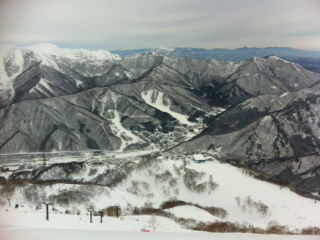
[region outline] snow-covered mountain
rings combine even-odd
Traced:
[[[317,72],[320,72],[320,51],[312,51],[296,49],[285,47],[276,47],[258,48],[254,48],[242,47],[244,48],[230,49],[214,49],[192,48],[152,48],[132,50],[115,50],[111,52],[117,54],[123,57],[134,57],[143,54],[152,52],[160,55],[174,57],[184,57],[196,59],[214,59],[224,61],[231,61],[235,62],[246,61],[254,57],[260,57],[262,58],[266,56],[279,56],[284,59],[297,63],[309,70]]]
[[[228,61],[235,61],[235,62],[247,60],[254,57],[262,57],[275,55],[280,56],[284,58],[320,58],[320,51],[311,51],[291,48],[285,47],[270,47],[262,48],[246,47],[234,49],[224,49],[220,48],[212,49],[197,48],[183,47],[170,48],[162,47],[157,48],[151,48],[128,50],[114,50],[110,52],[117,54],[123,57],[132,57],[150,52],[173,57],[188,57],[196,59],[214,59]]]
[[[120,60],[121,58],[119,55],[113,54],[111,52],[104,50],[96,50],[76,49],[60,48],[57,46],[52,44],[46,43],[44,44],[38,44],[25,47],[24,48],[24,49],[28,49],[41,56],[42,58],[44,60],[43,58],[54,57],[66,58],[71,60],[84,61],[99,61],[116,60]]]
[[[255,177],[289,186],[293,190],[307,196],[317,198],[320,194],[320,160],[319,156],[320,144],[320,113],[319,109],[320,97],[320,74],[307,70],[299,65],[275,56],[261,58],[255,57],[239,63],[213,60],[202,60],[164,56],[155,53],[138,55],[132,58],[123,58],[106,51],[95,51],[68,49],[62,49],[49,44],[21,48],[3,45],[0,49],[0,161],[2,165],[25,163],[21,168],[35,168],[34,171],[16,168],[5,170],[3,176],[12,180],[35,182],[46,180],[53,175],[52,181],[110,186],[117,185],[122,181],[122,177],[142,167],[133,160],[113,170],[104,165],[90,173],[86,165],[70,165],[64,170],[54,165],[39,168],[30,164],[34,158],[26,153],[37,152],[55,152],[67,155],[74,152],[83,151],[85,157],[77,160],[86,161],[95,158],[95,153],[112,162],[119,161],[103,154],[110,152],[115,155],[122,152],[140,151],[183,155],[202,152],[211,154],[214,159],[255,170]],[[72,177],[82,171],[86,172],[88,178]],[[188,203],[188,196],[172,195]],[[259,206],[259,201],[254,200],[250,203]],[[198,201],[194,200],[195,204],[205,204]],[[169,161],[161,164],[173,164]]]

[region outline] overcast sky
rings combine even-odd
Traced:
[[[236,48],[245,46],[252,47],[284,46],[307,49],[320,49],[320,0],[0,0],[0,43],[7,43],[21,46],[44,42],[49,42],[64,47],[99,49],[131,49],[155,47],[189,47],[212,48]]]

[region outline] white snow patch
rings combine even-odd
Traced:
[[[100,223],[100,216],[93,216],[93,223],[89,223],[89,217],[85,212],[80,215],[73,215],[54,213],[50,210],[49,221],[45,221],[45,208],[37,211],[26,208],[18,210],[10,209],[7,213],[2,207],[1,211],[0,226],[9,225],[19,228],[30,228],[53,229],[95,230],[114,231],[141,231],[141,229],[149,229],[150,216],[126,216],[121,218],[105,217],[103,219],[103,223]],[[156,216],[155,219],[155,231],[180,232],[187,232],[180,225],[167,218]]]
[[[4,46],[0,46],[0,81],[6,80],[8,81],[13,79],[23,71],[24,67],[24,59],[22,50],[13,46],[12,46],[2,45]],[[9,77],[5,69],[5,61],[10,61],[11,65],[12,65],[16,68],[13,74]]]
[[[215,160],[206,162],[199,164],[194,162],[186,157],[179,159],[165,160],[157,159],[158,163],[148,168],[138,169],[131,174],[119,185],[111,191],[109,196],[100,196],[95,202],[114,204],[120,204],[123,208],[129,204],[133,206],[143,206],[147,202],[152,203],[155,208],[171,198],[177,199],[197,204],[206,207],[216,207],[225,209],[228,213],[227,217],[222,219],[217,216],[221,221],[227,221],[235,223],[249,223],[256,227],[266,228],[271,221],[276,221],[281,225],[287,226],[292,230],[304,228],[311,226],[319,226],[320,219],[320,215],[313,213],[320,212],[320,203],[311,199],[303,197],[293,192],[287,188],[263,181],[255,179],[247,174],[241,169],[232,166],[228,164],[223,164]],[[182,177],[176,173],[176,168],[180,169],[183,164],[183,158],[186,162],[187,169],[192,169],[205,174],[202,178],[197,180],[200,183],[208,181],[211,174],[213,182],[217,184],[217,188],[211,191],[199,192],[192,191],[187,188]],[[177,186],[169,188],[166,182],[160,182],[155,179],[155,173],[160,175],[168,171],[172,174],[172,178],[177,178]],[[267,211],[264,214],[255,207],[247,204],[248,199],[258,204],[262,204],[268,207]],[[138,184],[136,189],[132,189],[138,193],[136,194],[127,191],[133,187],[134,181]]]
[[[46,79],[42,78],[41,78],[39,82],[32,90],[32,91],[36,90],[40,92],[44,95],[47,96],[48,94],[47,92],[54,94],[53,95],[55,94],[53,90],[49,84]]]
[[[117,151],[121,152],[129,145],[135,143],[141,142],[140,138],[124,127],[121,123],[121,118],[119,113],[117,109],[117,102],[118,96],[117,96],[112,93],[111,95],[111,99],[113,100],[115,105],[115,109],[114,110],[108,109],[108,111],[113,113],[114,116],[111,120],[113,124],[109,125],[112,131],[115,135],[121,139],[121,143],[120,147]],[[102,113],[104,112],[105,106],[104,104],[103,106]],[[105,99],[100,102],[105,102],[106,99]]]
[[[203,160],[204,158],[205,157],[201,154],[194,154],[193,157],[194,160]]]
[[[89,240],[87,239],[103,240],[107,239],[120,240],[144,240],[157,239],[180,240],[250,240],[318,240],[320,236],[288,235],[276,235],[270,234],[266,235],[260,234],[238,233],[212,233],[191,231],[184,229],[173,221],[156,215],[154,227],[155,232],[142,232],[142,229],[152,231],[152,224],[150,216],[127,216],[119,219],[108,217],[103,217],[103,223],[100,223],[99,216],[93,216],[93,223],[89,223],[89,215],[78,215],[56,214],[51,213],[49,222],[45,220],[45,209],[31,212],[25,209],[21,211],[10,210],[7,212],[2,210],[0,217],[0,235],[2,240],[15,240],[20,239],[27,240],[44,239],[49,240],[66,239]]]
[[[205,222],[214,222],[220,220],[216,217],[215,217],[208,212],[204,210],[194,206],[179,206],[166,210],[169,212],[173,214],[177,217],[181,218],[192,219]]]
[[[297,71],[300,72],[301,72],[301,71],[298,64],[292,63],[292,64]]]
[[[175,48],[162,47],[158,47],[158,50],[162,51],[166,51],[170,52],[175,50]]]
[[[193,160],[197,161],[202,160],[212,160],[213,158],[209,156],[203,156],[203,154],[194,154],[192,155],[193,159]]]
[[[13,46],[4,45],[0,46],[0,95],[4,95],[3,101],[11,101],[15,91],[13,87],[13,81],[24,69],[24,59],[22,50],[15,47]],[[11,63],[11,67],[12,67],[16,68],[9,74],[8,73],[5,66],[5,62],[7,62],[8,61],[12,62]]]
[[[290,92],[286,92],[280,95],[281,99],[282,98],[288,95],[289,93]]]
[[[110,188],[101,186],[88,186],[88,189],[92,189],[90,199],[97,209],[103,209],[108,206],[118,205],[123,209],[134,206],[140,207],[148,203],[156,208],[169,199],[177,199],[207,207],[216,207],[225,209],[229,214],[224,218],[208,216],[206,212],[190,206],[172,208],[173,213],[178,216],[191,217],[197,220],[206,219],[211,222],[216,220],[244,224],[251,224],[256,227],[266,228],[271,221],[276,221],[281,225],[288,226],[291,231],[312,226],[319,226],[320,215],[315,213],[320,212],[320,202],[303,197],[294,193],[287,188],[252,178],[244,170],[216,161],[209,161],[199,164],[192,162],[192,156],[178,156],[166,156],[153,162],[150,166],[139,168],[128,174],[126,178],[115,187]],[[198,184],[204,183],[210,179],[217,184],[216,188],[210,191],[196,192],[187,188],[184,182],[184,164],[187,169],[196,170],[202,177],[196,180]],[[81,189],[81,186],[69,184],[55,184],[51,186],[44,186],[42,190],[48,194],[56,194],[60,191]],[[263,214],[253,205],[247,204],[249,198],[251,202],[266,205],[268,210]],[[11,199],[20,203],[23,202],[23,194],[17,191]],[[95,176],[89,176],[88,169],[79,175],[76,179],[90,179]],[[0,224],[6,222],[16,224],[17,220],[8,218],[6,214],[1,213],[0,218],[6,218]],[[32,214],[22,221],[28,220],[27,227],[33,226]],[[81,204],[77,203],[76,207],[85,212],[87,203]],[[120,229],[111,224],[109,230],[117,230]],[[166,172],[170,172],[167,179],[161,178]],[[175,179],[175,184],[169,185],[171,179]],[[164,226],[163,229],[170,228],[170,226]],[[104,168],[99,173],[108,169]],[[89,216],[83,216],[86,220]],[[128,226],[125,230],[130,230]]]
[[[209,203],[217,207],[221,207],[227,210],[229,214],[226,220],[234,222],[249,222],[257,226],[266,227],[271,220],[275,220],[281,224],[288,226],[292,229],[297,228],[301,228],[311,226],[317,226],[320,221],[320,215],[314,213],[320,211],[320,204],[311,199],[305,198],[294,193],[287,188],[281,188],[277,185],[255,179],[243,173],[242,170],[227,164],[222,164],[217,161],[201,163],[200,165],[192,162],[189,167],[207,173],[211,173],[213,177],[213,181],[219,185],[216,191],[215,190]],[[261,215],[256,209],[247,206],[245,211],[237,205],[236,197],[243,203],[248,196],[256,202],[260,201],[269,207],[269,213],[265,216]]]
[[[144,101],[149,105],[163,112],[165,112],[167,113],[176,119],[182,124],[187,124],[185,125],[191,126],[195,124],[189,121],[188,120],[188,116],[175,112],[170,109],[170,103],[169,99],[167,100],[169,103],[168,105],[165,105],[163,101],[164,101],[164,93],[159,91],[149,90],[150,91],[145,91],[141,93],[141,96]],[[155,100],[153,102],[153,96],[155,96]]]
[[[84,83],[80,80],[75,79],[76,85],[77,88],[81,87],[83,84]]]
[[[130,72],[126,71],[124,72],[127,77],[129,78],[133,78],[132,74]]]
[[[268,59],[272,59],[281,61],[287,63],[291,63],[286,60],[277,56],[269,56]]]
[[[267,123],[271,121],[272,121],[272,117],[270,116],[266,116],[262,118],[261,123],[264,124],[262,123]]]
[[[55,56],[67,58],[77,60],[85,59],[86,60],[93,60],[97,61],[108,60],[119,60],[122,58],[118,55],[112,54],[111,52],[103,50],[95,50],[77,49],[59,48],[58,46],[51,44],[45,43],[43,44],[38,44],[26,47],[25,48],[31,50],[36,53],[40,55],[47,56]]]
[[[118,151],[122,152],[129,144],[136,143],[140,141],[140,138],[139,138],[130,131],[123,127],[120,121],[121,119],[118,111],[116,110],[113,111],[114,117],[115,118],[111,119],[113,125],[110,126],[113,131],[113,133],[121,139],[121,145]]]

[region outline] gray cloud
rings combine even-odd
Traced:
[[[270,0],[266,1],[248,0],[143,0],[25,0],[0,0],[0,42],[21,45],[25,45],[42,42],[51,42],[61,46],[74,47],[115,49],[128,49],[163,46],[168,47],[184,46],[193,47],[216,48],[220,47],[231,48],[246,46],[264,47],[269,46],[287,46],[291,47],[320,49],[320,2],[316,0]]]

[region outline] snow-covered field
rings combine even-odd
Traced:
[[[159,208],[165,202],[175,200],[181,200],[191,204],[195,204],[204,207],[213,207],[223,209],[227,212],[226,216],[213,215],[203,209],[190,205],[181,206],[164,210],[179,218],[192,219],[205,222],[226,221],[237,224],[248,225],[265,229],[272,223],[287,226],[292,232],[299,232],[298,229],[307,228],[312,226],[319,227],[320,223],[320,201],[302,197],[285,187],[255,179],[247,174],[241,169],[215,161],[208,161],[204,163],[195,163],[185,155],[184,159],[164,158],[154,159],[135,169],[113,187],[94,185],[94,175],[86,178],[83,174],[88,174],[90,165],[77,175],[72,176],[72,180],[84,179],[92,185],[66,184],[61,183],[57,184],[33,186],[17,189],[11,198],[13,204],[17,203],[35,207],[36,203],[26,199],[27,195],[38,195],[48,199],[52,196],[58,196],[70,198],[68,206],[62,206],[64,212],[66,208],[71,211],[85,213],[88,206],[93,206],[97,210],[105,209],[109,206],[117,205],[124,209],[129,209],[126,214],[130,213],[134,207],[146,207]],[[54,178],[60,171],[48,171],[41,176],[42,181]],[[75,199],[72,194],[79,193],[84,200]],[[96,171],[102,176],[107,179],[109,175]],[[59,203],[55,203],[56,207],[59,207]],[[109,169],[105,169],[106,174]]]
[[[293,192],[287,188],[253,178],[243,170],[215,160],[198,163],[194,162],[190,155],[178,155],[166,155],[136,163],[135,168],[127,173],[125,178],[121,180],[111,187],[100,185],[95,185],[95,175],[85,178],[90,173],[90,167],[97,168],[87,163],[85,170],[68,177],[73,180],[84,179],[91,185],[58,183],[46,185],[35,185],[29,184],[24,187],[17,187],[11,198],[12,207],[7,210],[8,206],[7,199],[2,197],[2,206],[0,210],[0,224],[1,232],[12,238],[15,233],[21,233],[23,237],[31,234],[29,238],[20,239],[47,239],[40,236],[47,234],[55,233],[52,229],[60,229],[55,234],[68,235],[72,236],[74,229],[81,229],[83,236],[78,231],[79,239],[88,239],[82,237],[91,232],[99,239],[105,234],[110,237],[115,233],[115,239],[141,239],[152,235],[152,239],[243,239],[282,239],[282,236],[238,234],[224,234],[194,233],[186,229],[185,225],[176,218],[191,219],[208,224],[219,222],[227,222],[243,226],[250,226],[266,229],[273,224],[286,226],[288,230],[298,233],[304,228],[320,226],[320,201],[303,197]],[[171,215],[167,218],[158,216],[133,215],[133,208],[148,208],[160,209],[163,203],[176,200],[184,201],[185,205],[162,209]],[[96,211],[105,210],[108,206],[120,206],[124,216],[118,219],[105,216],[103,224],[99,223],[99,216],[94,217],[94,222],[90,224],[86,209],[93,207]],[[57,211],[51,213],[50,222],[46,222],[44,209],[34,210],[39,204],[40,199],[51,199]],[[40,177],[44,180],[49,180],[56,177],[65,177],[60,170],[56,171],[48,171]],[[102,177],[103,182],[108,179],[108,165],[98,167],[105,170],[94,173]],[[283,239],[320,239],[320,237],[290,236],[284,236]],[[225,216],[212,213],[207,209],[214,208],[221,209],[227,213]],[[141,229],[154,230],[157,233],[139,233]],[[67,210],[74,214],[78,212],[82,215],[72,215],[62,214]],[[54,199],[67,199],[67,203],[62,204]],[[172,232],[172,238],[166,233],[159,232]],[[123,230],[137,233],[121,233]],[[19,204],[19,209],[14,209],[15,204]],[[189,233],[195,238],[189,238]]]
[[[297,228],[320,225],[320,202],[307,198],[301,196],[284,187],[283,188],[278,185],[255,179],[248,175],[246,175],[241,169],[215,161],[201,164],[194,163],[190,163],[189,167],[203,172],[212,173],[213,181],[218,184],[217,190],[213,192],[210,200],[208,199],[213,206],[225,208],[229,214],[226,220],[233,222],[249,222],[257,226],[266,227],[269,221],[276,221],[281,224],[288,226],[292,229]],[[264,214],[255,207],[249,203],[248,199],[251,199],[251,203],[260,203],[268,206],[268,211]],[[206,204],[203,200],[202,204]]]
[[[224,218],[219,217],[219,221],[228,221],[234,223],[247,224],[251,224],[256,227],[267,228],[271,222],[277,222],[278,224],[288,226],[290,230],[305,228],[312,226],[320,227],[320,202],[316,200],[303,197],[293,192],[289,189],[278,185],[255,179],[251,176],[247,175],[243,170],[217,161],[208,161],[204,163],[195,163],[191,160],[185,160],[186,168],[194,170],[199,173],[199,177],[194,180],[197,184],[204,184],[204,190],[199,192],[190,190],[186,185],[184,179],[185,175],[183,165],[185,164],[180,160],[160,160],[147,167],[137,169],[116,187],[110,190],[107,195],[101,195],[95,199],[96,207],[101,208],[107,201],[111,204],[119,204],[125,207],[129,203],[134,206],[142,207],[146,203],[152,204],[155,208],[159,207],[163,202],[174,199],[181,200],[207,207],[216,207],[225,209],[229,214]],[[185,206],[167,210],[175,214],[177,217],[192,218],[199,221],[212,222],[217,218],[213,216],[208,217],[208,213],[201,209],[190,206]],[[211,179],[217,186],[213,191],[208,185]]]
[[[50,210],[49,221],[45,220],[45,208],[38,210],[27,208],[21,208],[17,210],[12,207],[7,211],[5,210],[9,208],[0,208],[1,217],[0,218],[0,225],[3,230],[18,229],[31,229],[35,228],[56,229],[72,229],[93,230],[116,231],[140,231],[143,229],[151,231],[155,227],[155,231],[176,232],[189,232],[189,230],[183,229],[180,225],[169,219],[163,217],[157,216],[142,215],[138,216],[122,216],[118,218],[103,216],[103,223],[100,223],[100,216],[93,216],[93,223],[90,223],[90,216],[86,214],[78,215],[54,213]]]
[[[108,239],[115,240],[318,240],[319,236],[283,235],[261,235],[255,234],[233,233],[176,233],[154,232],[142,233],[144,232],[130,232],[116,231],[112,232],[100,230],[82,230],[40,229],[34,228],[36,229],[18,229],[6,231],[0,230],[1,238],[3,240],[56,240],[60,239],[69,240],[104,240]]]
[[[116,240],[163,240],[235,240],[315,240],[320,238],[319,236],[285,235],[268,235],[254,234],[232,233],[210,233],[190,231],[182,228],[177,224],[172,221],[162,217],[156,217],[153,221],[151,216],[130,216],[119,218],[103,217],[103,223],[100,223],[100,219],[97,215],[93,217],[93,223],[89,223],[89,215],[73,215],[51,214],[49,222],[45,220],[45,214],[44,210],[30,212],[30,210],[15,210],[12,208],[6,211],[1,207],[0,218],[0,232],[1,240],[55,240],[59,239],[70,240],[68,239],[87,240],[109,239]],[[142,233],[142,229],[151,231]]]
[[[212,215],[208,212],[204,210],[198,208],[194,206],[178,206],[167,210],[167,211],[175,215],[176,217],[190,219],[194,219],[199,221],[208,222],[206,221],[213,222],[217,221],[220,219]]]
[[[128,232],[116,231],[112,232],[99,230],[94,231],[90,230],[69,230],[37,229],[30,230],[26,229],[16,229],[9,231],[0,231],[2,240],[55,240],[59,239],[70,240],[103,240],[107,239],[118,240],[185,240],[319,240],[318,236],[277,235],[261,235],[255,234],[233,233],[175,233],[153,232],[149,233],[135,232]]]

